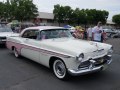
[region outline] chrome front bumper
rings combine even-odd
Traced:
[[[76,76],[90,73],[103,70],[107,68],[108,66],[112,61],[111,57],[112,56],[108,55],[109,59],[103,64],[98,66],[95,65],[96,61],[94,60],[89,60],[90,62],[90,64],[88,68],[75,70],[71,69],[68,69],[68,73],[73,76]]]

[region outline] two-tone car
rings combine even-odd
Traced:
[[[36,27],[31,27],[24,29],[21,33],[19,37],[8,37],[7,40],[6,45],[7,43],[7,48],[13,51],[15,56],[16,57],[23,56],[41,64],[52,69],[56,77],[60,79],[65,79],[70,75],[76,76],[80,75],[94,72],[103,70],[110,64],[112,60],[111,56],[112,56],[113,49],[112,45],[107,44],[103,43],[95,42],[91,41],[87,41],[74,38],[71,34],[69,30],[62,27],[46,26],[40,26]]]
[[[14,33],[11,28],[7,27],[2,27],[1,25],[0,30],[0,44],[5,44],[6,42],[6,38],[10,36],[19,36],[19,34]]]

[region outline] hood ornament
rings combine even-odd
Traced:
[[[90,41],[90,44],[96,46],[98,49],[98,44],[94,42]]]

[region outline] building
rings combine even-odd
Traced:
[[[107,20],[106,24],[109,25],[115,25],[114,21],[113,23],[112,20]]]
[[[37,17],[35,19],[35,23],[37,23],[39,25],[53,25],[54,23],[54,14],[52,13],[43,12],[39,12]]]
[[[48,25],[53,26],[59,26],[58,22],[54,21],[54,14],[52,13],[43,12],[39,12],[37,17],[35,19],[35,23],[39,25],[47,25],[50,26]],[[67,23],[61,23],[60,26],[68,25],[67,24]]]
[[[105,24],[104,28],[109,28],[110,29],[115,28],[115,24],[116,25],[113,21],[112,23],[112,20],[107,20],[106,25]]]

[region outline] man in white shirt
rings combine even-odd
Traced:
[[[102,35],[102,23],[100,22],[98,22],[97,26],[95,26],[92,30],[92,37],[93,41],[100,42],[102,41],[102,37],[101,39]]]

